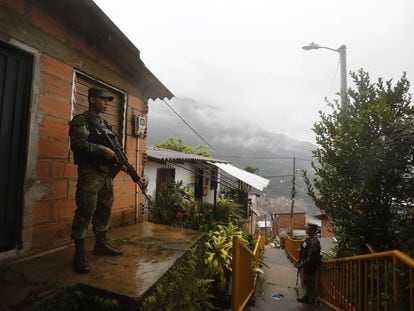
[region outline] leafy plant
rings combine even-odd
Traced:
[[[144,311],[163,310],[171,311],[178,310],[191,311],[206,310],[206,311],[215,309],[212,303],[213,297],[211,293],[211,285],[214,280],[196,278],[200,271],[197,271],[197,259],[195,253],[196,249],[193,249],[182,261],[165,275],[158,283],[150,294],[145,297],[140,310]]]
[[[218,289],[223,292],[228,288],[230,282],[231,276],[232,250],[232,242],[233,236],[237,236],[242,239],[243,242],[247,242],[244,236],[243,230],[231,223],[226,226],[220,225],[217,226],[216,230],[211,230],[208,234],[207,240],[205,243],[206,250],[205,251],[205,260],[207,277],[215,279]]]
[[[186,206],[191,202],[192,198],[191,193],[182,185],[182,181],[175,182],[167,183],[161,185],[156,194],[155,204],[153,214],[154,222],[169,225],[182,226],[183,218]]]

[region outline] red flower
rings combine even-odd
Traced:
[[[177,211],[175,215],[176,218],[180,220],[183,216],[184,215],[183,212],[179,211]]]

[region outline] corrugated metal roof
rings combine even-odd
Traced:
[[[261,191],[268,185],[270,181],[269,180],[257,175],[238,168],[228,163],[211,163],[213,164],[229,174],[233,176],[251,186]]]
[[[159,148],[153,147],[147,147],[147,157],[163,161],[172,161],[170,162],[179,161],[196,161],[211,162],[228,163],[228,161],[220,160],[221,159],[210,158],[194,154],[189,154],[181,152]]]

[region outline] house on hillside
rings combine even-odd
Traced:
[[[147,193],[153,197],[161,185],[167,182],[176,181],[182,181],[183,185],[193,190],[195,198],[214,204],[219,196],[225,189],[233,191],[236,196],[236,201],[245,208],[245,217],[249,216],[248,192],[249,188],[253,187],[261,191],[266,187],[269,181],[266,179],[238,168],[232,165],[227,161],[193,154],[189,154],[160,148],[148,147],[146,153],[148,159],[145,168],[145,176],[148,181]]]
[[[0,159],[0,259],[12,259],[60,246],[69,242],[72,218],[75,207],[75,190],[77,170],[69,150],[68,123],[74,115],[87,109],[87,89],[92,86],[104,87],[115,97],[106,115],[106,119],[111,122],[122,143],[130,162],[142,176],[145,161],[146,135],[146,123],[149,99],[171,99],[173,95],[150,71],[140,59],[140,52],[131,42],[95,4],[92,0],[75,1],[69,0],[51,1],[29,0],[0,0],[0,133],[2,148]],[[121,172],[114,181],[115,197],[111,226],[118,226],[140,221],[143,216],[143,195],[126,174]]]
[[[292,203],[291,199],[283,197],[277,198],[265,198],[261,204],[264,209],[270,214],[273,220],[273,232],[274,236],[282,236],[288,234],[290,227],[293,231],[298,230],[304,230],[306,221],[306,206],[304,201],[300,199],[295,200],[293,214],[291,214]]]

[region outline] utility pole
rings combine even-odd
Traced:
[[[296,193],[295,186],[296,167],[295,163],[296,161],[295,157],[293,157],[293,163],[292,182],[292,187],[291,200],[291,204],[290,223],[290,233],[293,234],[293,216],[295,200],[295,191]]]
[[[340,55],[340,67],[341,73],[340,71],[341,79],[340,77],[341,85],[340,93],[341,99],[341,104],[343,109],[347,104],[347,80],[346,51],[346,45],[342,45],[338,48],[337,52],[338,51]]]

